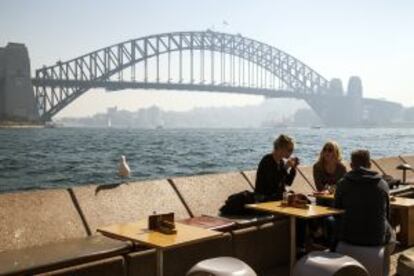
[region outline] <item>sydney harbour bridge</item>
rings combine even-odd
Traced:
[[[6,66],[5,72],[21,67],[19,75],[26,76],[29,71],[31,91],[27,96],[33,95],[33,101],[26,101],[26,105],[33,105],[34,114],[42,121],[48,121],[60,111],[89,90],[95,88],[103,88],[110,92],[126,89],[142,89],[188,91],[203,91],[259,95],[271,98],[293,98],[305,100],[326,125],[345,126],[360,125],[366,120],[375,119],[380,122],[390,120],[401,109],[401,105],[389,101],[364,98],[361,81],[358,77],[350,78],[346,92],[342,87],[341,81],[337,79],[329,81],[313,69],[301,61],[285,52],[267,44],[236,34],[219,33],[208,30],[203,31],[163,33],[130,40],[91,52],[67,61],[59,61],[55,64],[37,69],[34,77],[30,77],[30,71],[24,61],[17,65]],[[6,94],[14,86],[8,83],[8,78],[6,72],[0,79],[1,93]],[[19,115],[8,107],[3,105],[3,114]],[[7,48],[0,48],[0,59],[7,60]]]

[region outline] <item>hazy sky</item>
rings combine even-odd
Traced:
[[[362,78],[365,97],[384,98],[402,103],[406,106],[414,106],[414,76],[412,68],[414,61],[414,0],[345,0],[341,1],[327,0],[249,0],[176,0],[152,1],[128,0],[119,1],[55,0],[0,0],[0,48],[11,42],[22,42],[28,46],[33,71],[43,65],[54,64],[58,59],[63,61],[112,44],[151,34],[174,31],[205,30],[214,26],[217,31],[236,33],[267,43],[287,52],[309,65],[328,79],[338,77],[342,79],[345,87],[350,76],[358,75]],[[241,105],[260,103],[261,97],[202,93],[152,91],[127,91],[108,94],[102,91],[90,91],[61,112],[59,116],[76,116],[92,114],[112,106],[133,110],[155,104],[170,110],[183,110],[198,106]],[[229,22],[228,27],[222,24],[223,20]]]

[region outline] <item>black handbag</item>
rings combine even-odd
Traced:
[[[254,192],[253,192],[247,190],[240,192],[230,195],[227,199],[224,204],[220,209],[220,213],[223,215],[251,215],[257,213],[256,211],[249,209],[245,208],[246,203],[247,204],[252,204],[258,202],[257,197]]]

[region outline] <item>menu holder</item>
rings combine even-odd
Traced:
[[[308,209],[310,207],[308,206],[309,200],[304,195],[298,194],[289,193],[287,196],[286,201],[282,201],[281,206],[287,207],[291,207],[304,209]]]
[[[176,234],[177,232],[176,227],[175,229],[174,213],[167,213],[165,214],[158,214],[150,215],[148,218],[148,229],[151,230],[160,232],[164,234]]]

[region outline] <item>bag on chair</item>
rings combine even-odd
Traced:
[[[256,203],[256,200],[255,193],[247,190],[241,192],[230,195],[227,199],[224,204],[220,209],[220,213],[223,215],[248,215],[256,213],[254,212],[256,211],[245,208],[246,203],[247,204],[251,204]]]

